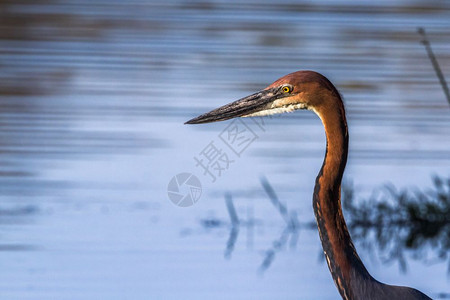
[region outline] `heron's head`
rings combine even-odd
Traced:
[[[326,104],[328,100],[336,97],[329,97],[333,95],[338,95],[336,88],[322,75],[316,72],[310,71],[298,71],[287,75],[277,80],[263,90],[223,106],[201,115],[186,122],[185,124],[196,124],[207,123],[226,120],[237,117],[262,116],[287,112],[291,112],[298,109],[310,109],[316,111]]]

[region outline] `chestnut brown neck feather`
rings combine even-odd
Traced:
[[[343,103],[339,95],[334,93],[329,96],[336,99],[324,101],[326,104],[314,109],[321,119],[325,128],[327,142],[325,158],[321,169],[316,179],[315,188],[313,198],[313,206],[324,252],[328,265],[334,281],[343,299],[354,299],[354,293],[352,290],[352,281],[355,277],[372,279],[357,254],[347,228],[343,215],[341,207],[340,194],[341,182],[347,160],[348,146],[348,132]]]

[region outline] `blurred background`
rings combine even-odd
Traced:
[[[450,298],[450,239],[450,108],[416,29],[424,27],[444,74],[450,75],[450,1],[399,0],[370,2],[362,1],[207,1],[1,0],[0,11],[0,299],[335,299],[340,298],[323,259],[311,204],[314,181],[323,160],[325,139],[321,122],[312,112],[302,111],[257,121],[243,119],[252,141],[235,153],[223,141],[231,122],[192,126],[182,125],[186,120],[261,89],[280,77],[296,70],[311,69],[325,74],[344,95],[350,132],[350,154],[345,176],[347,202],[345,213],[359,253],[373,277],[390,284],[414,286],[436,299]],[[179,207],[168,199],[168,185],[173,176],[184,172],[195,176],[201,183],[201,197],[190,207]],[[209,174],[197,162],[213,145],[230,159],[225,169]],[[265,193],[269,183],[288,212],[283,215]],[[287,226],[287,219],[295,220],[295,228]],[[358,220],[374,219],[363,227]],[[419,225],[408,217],[419,215]]]

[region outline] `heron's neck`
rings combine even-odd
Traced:
[[[325,158],[321,169],[316,179],[315,189],[313,199],[313,206],[319,231],[319,233],[327,263],[335,283],[341,295],[345,299],[353,299],[352,284],[355,278],[371,278],[369,274],[358,256],[354,247],[345,222],[342,211],[340,197],[341,182],[347,160],[348,148],[348,132],[344,109],[341,99],[340,98],[333,102],[336,107],[318,110],[315,111],[321,119],[325,128],[327,142]]]

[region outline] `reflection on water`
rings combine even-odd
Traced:
[[[448,254],[450,250],[450,178],[441,178],[436,175],[433,179],[434,187],[425,191],[415,189],[398,191],[391,183],[373,192],[369,199],[356,201],[353,187],[346,182],[342,187],[342,201],[347,220],[348,227],[354,241],[368,251],[377,250],[382,262],[386,264],[396,261],[403,272],[407,270],[407,252],[414,260],[419,260],[426,264],[441,261],[447,261],[450,273],[450,258]],[[316,225],[314,221],[300,222],[295,211],[290,211],[279,199],[271,184],[263,176],[261,184],[271,202],[284,221],[285,225],[279,237],[272,242],[272,247],[266,250],[260,268],[263,272],[270,267],[279,251],[296,248],[299,236],[301,230],[316,230]],[[230,194],[226,194],[225,200],[231,222],[214,218],[202,219],[200,225],[206,229],[230,228],[229,235],[226,245],[225,258],[230,258],[238,238],[240,227],[244,227],[248,232],[254,226],[264,226],[263,222],[255,222],[256,219],[241,219],[237,214]]]
[[[190,210],[176,210],[166,198],[167,181],[180,172],[198,173],[191,158],[217,134],[219,126],[187,128],[181,124],[191,117],[262,88],[280,76],[301,69],[312,69],[326,74],[345,96],[352,142],[346,175],[365,193],[389,179],[397,186],[416,185],[423,189],[430,173],[447,174],[450,166],[450,114],[437,79],[415,28],[424,27],[445,75],[450,69],[450,1],[380,1],[371,3],[348,1],[239,1],[114,1],[48,0],[26,1],[4,0],[0,2],[0,266],[0,299],[99,299],[146,299],[217,298],[230,285],[226,298],[247,299],[249,294],[260,299],[334,299],[338,296],[326,268],[310,259],[319,253],[317,233],[307,229],[313,217],[309,199],[314,176],[323,157],[324,145],[322,126],[314,116],[301,112],[273,119],[267,129],[224,177],[213,186],[204,180],[203,198]],[[414,268],[418,274],[431,273],[430,280],[372,264],[373,272],[392,273],[391,282],[413,285],[431,295],[448,290],[445,272],[447,260]],[[234,258],[223,262],[223,240],[201,235],[179,238],[180,228],[190,228],[202,217],[210,214],[203,225],[228,237],[229,225],[233,230],[224,256]],[[281,201],[253,201],[265,196],[258,181],[259,174],[270,174]],[[255,265],[269,268],[274,285],[254,275]],[[415,246],[432,243],[420,234],[409,240],[405,230],[401,240]],[[446,229],[432,227],[426,236],[440,237]],[[285,246],[296,249],[273,260]],[[223,205],[223,191],[231,191],[233,196]],[[260,191],[238,198],[235,191]],[[253,262],[254,252],[264,253]],[[239,241],[246,234],[245,248]],[[240,198],[248,200],[242,209]],[[415,263],[407,255],[404,262]]]
[[[285,227],[281,233],[278,239],[272,242],[272,247],[265,251],[265,256],[260,268],[261,272],[267,270],[271,265],[274,259],[277,252],[286,247],[287,244],[289,243],[291,249],[295,249],[297,245],[298,240],[301,227],[313,227],[313,224],[301,224],[298,219],[297,215],[295,211],[289,211],[287,207],[279,200],[274,190],[265,177],[261,177],[261,183],[272,204],[281,216],[285,223]]]
[[[384,189],[375,191],[368,200],[356,201],[352,188],[347,186],[343,188],[343,206],[349,218],[349,228],[355,241],[359,242],[369,250],[377,249],[381,258],[385,262],[397,261],[401,270],[406,271],[407,263],[404,253],[412,253],[412,258],[428,263],[443,261],[448,263],[448,273],[450,271],[450,178],[437,177],[433,177],[434,187],[426,191],[416,190],[411,191],[407,190],[398,191],[393,185],[386,185]]]

